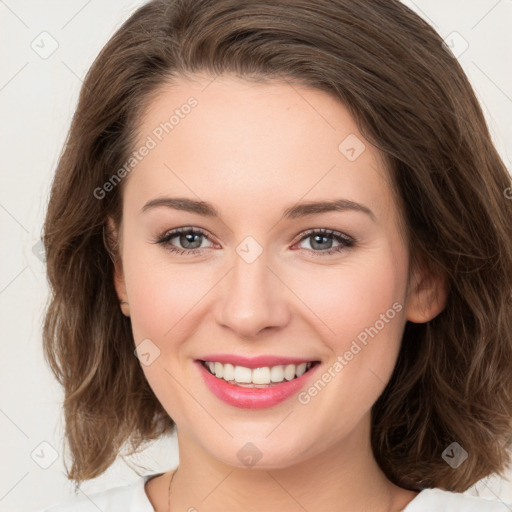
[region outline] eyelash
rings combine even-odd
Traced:
[[[295,243],[299,243],[314,235],[320,235],[324,237],[331,237],[341,243],[336,247],[325,250],[301,249],[309,252],[316,256],[332,255],[340,252],[355,245],[355,239],[337,231],[321,228],[306,231],[300,239]],[[211,242],[212,241],[205,231],[199,228],[194,228],[186,227],[176,229],[163,235],[153,242],[154,243],[163,245],[165,249],[172,253],[183,255],[189,255],[196,256],[200,254],[203,249],[210,249],[208,248],[182,249],[171,245],[170,240],[183,233],[190,234],[202,235]]]

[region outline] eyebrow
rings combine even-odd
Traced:
[[[364,213],[369,215],[375,222],[376,218],[373,212],[365,205],[345,199],[338,199],[330,201],[310,202],[305,202],[294,205],[285,209],[282,214],[282,219],[293,219],[327,212],[338,211],[355,211]],[[198,214],[204,216],[215,218],[221,218],[219,211],[210,203],[193,199],[180,197],[164,197],[151,200],[146,203],[141,210],[141,213],[159,207],[165,207]]]

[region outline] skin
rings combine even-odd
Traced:
[[[382,155],[361,134],[345,106],[323,92],[283,82],[253,83],[231,76],[196,75],[167,84],[153,97],[138,130],[140,144],[173,111],[194,95],[199,104],[139,163],[123,184],[123,215],[120,227],[109,221],[120,246],[114,281],[124,314],[130,316],[136,346],[148,337],[161,353],[143,370],[152,390],[177,425],[180,465],[172,486],[172,510],[231,511],[402,510],[417,494],[391,484],[377,464],[370,446],[370,410],[388,382],[396,362],[405,321],[428,322],[444,308],[447,287],[441,278],[418,269],[407,282],[409,257],[399,224],[399,212]],[[403,308],[308,404],[300,404],[295,396],[267,409],[252,410],[235,408],[217,399],[201,381],[194,360],[210,352],[256,355],[298,356],[321,361],[320,376],[366,327],[371,326],[396,302]],[[281,221],[282,210],[301,201],[317,201],[345,198],[369,207],[376,218],[359,211],[334,211]],[[199,256],[173,254],[154,240],[179,227],[203,228],[211,239],[203,237]],[[185,197],[211,202],[220,212],[221,220],[162,206],[140,213],[148,201],[166,196]],[[319,248],[303,232],[323,228],[339,231],[355,239],[356,244],[330,256],[320,253],[341,243],[329,235]],[[167,510],[170,471],[147,482],[146,493],[156,510]],[[352,162],[337,147],[351,133],[365,143],[365,150]],[[235,250],[248,235],[254,238],[264,252],[249,264]],[[252,442],[263,456],[252,468],[244,465],[236,454],[248,442]],[[171,242],[182,249],[187,242],[177,236]]]

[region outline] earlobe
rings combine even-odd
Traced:
[[[122,264],[119,257],[118,261],[114,267],[114,284],[120,304],[120,307],[123,314],[128,317],[130,316],[129,301],[128,303],[126,290],[122,268]]]
[[[130,317],[129,303],[123,300],[121,300],[120,303],[121,310],[123,314],[127,317]]]
[[[114,286],[120,303],[120,307],[123,314],[128,317],[130,316],[129,304],[128,302],[121,256],[120,255],[118,233],[113,220],[111,217],[107,217],[107,221],[104,227],[104,243],[113,263],[114,269]]]
[[[411,280],[409,293],[406,310],[406,319],[415,323],[424,323],[430,321],[443,311],[446,305],[448,293],[448,282],[446,276],[440,273],[435,273],[428,270],[424,267],[422,271],[414,274]]]

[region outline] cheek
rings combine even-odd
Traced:
[[[127,244],[123,263],[126,286],[130,304],[130,313],[133,332],[136,345],[148,337],[163,350],[171,346],[170,341],[190,336],[193,330],[191,322],[201,307],[202,301],[218,280],[218,271],[209,267],[204,262],[180,264],[170,264],[164,250],[156,251],[154,247],[149,248],[141,247],[134,243],[132,247]]]
[[[308,279],[309,284],[307,290],[305,286],[296,294],[307,297],[307,305],[315,315],[309,317],[325,335],[319,339],[331,352],[323,373],[317,378],[326,384],[313,383],[312,388],[306,389],[301,398],[305,404],[310,400],[326,414],[322,419],[329,430],[345,432],[349,424],[354,425],[370,409],[382,392],[392,374],[399,352],[404,323],[403,291],[405,286],[403,271],[397,272],[397,258],[380,253],[377,264],[368,260],[364,264],[361,260],[356,264],[338,268],[329,274],[319,272],[316,279]],[[333,407],[344,411],[345,419],[341,421],[331,415]]]
[[[183,415],[183,411],[191,411],[190,397],[183,390],[179,383],[185,377],[179,372],[191,370],[188,364],[184,364],[190,357],[190,347],[184,342],[191,338],[198,325],[196,315],[200,308],[201,300],[213,286],[215,280],[211,270],[201,269],[201,265],[170,265],[153,259],[150,263],[147,253],[138,253],[135,249],[125,260],[124,268],[126,284],[130,305],[130,315],[133,334],[141,362],[141,366],[149,385],[169,415],[184,425],[187,420],[187,414]],[[144,365],[143,352],[149,352],[151,360]]]
[[[379,250],[347,265],[338,267],[330,272],[318,272],[315,280],[308,276],[309,285],[302,288],[298,295],[307,297],[307,304],[316,316],[315,323],[320,331],[326,333],[322,340],[331,353],[324,377],[328,384],[330,398],[325,403],[337,403],[351,414],[353,418],[357,418],[371,407],[383,390],[393,371],[399,351],[405,321],[403,304],[406,281],[406,262],[402,252]]]
[[[332,340],[331,347],[339,352],[346,350],[348,344],[367,328],[377,324],[377,328],[388,333],[391,339],[401,328],[400,311],[403,307],[404,270],[397,271],[397,266],[393,258],[380,253],[376,261],[358,262],[344,266],[320,269],[313,274],[294,277],[293,286],[299,297],[304,297],[304,301],[316,319],[315,323],[326,333],[327,339]],[[384,314],[384,320],[380,319]]]
[[[398,254],[380,250],[361,259],[355,259],[349,263],[329,267],[309,265],[301,269],[280,269],[285,280],[300,302],[284,293],[282,300],[289,300],[297,304],[292,309],[297,313],[301,310],[300,316],[308,315],[310,319],[336,346],[330,347],[343,352],[347,344],[374,324],[397,302],[401,304],[404,286],[405,267]],[[203,262],[171,265],[162,257],[150,258],[148,251],[134,245],[125,252],[124,268],[126,284],[129,297],[132,325],[136,344],[146,338],[165,341],[171,337],[179,337],[185,326],[190,330],[189,319],[195,315],[195,309],[203,310],[199,304],[215,286],[224,272],[221,268],[216,269]],[[389,332],[400,322],[386,322],[385,330]]]
[[[196,273],[193,281],[189,272],[181,272],[170,269],[160,272],[157,267],[150,270],[135,270],[129,283],[130,311],[135,340],[142,338],[152,338],[158,343],[176,334],[180,329],[180,323],[195,304],[206,291],[206,287],[198,282]]]

